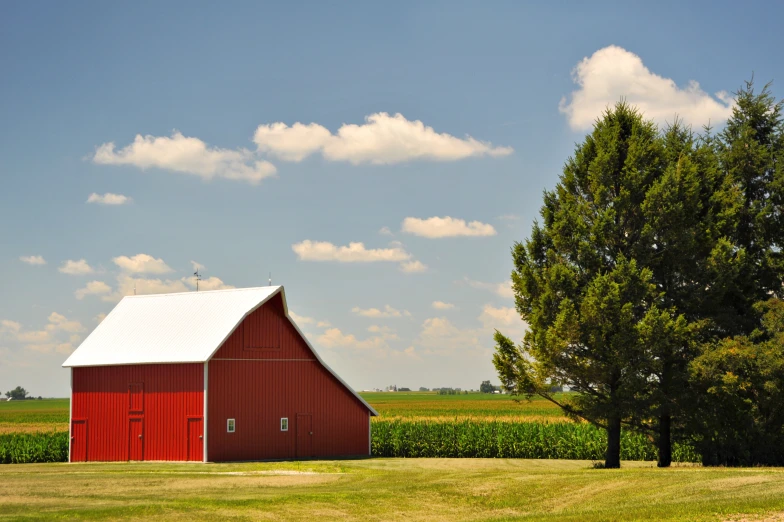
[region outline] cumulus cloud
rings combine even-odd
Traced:
[[[676,115],[689,125],[701,126],[709,122],[720,123],[730,117],[733,101],[727,92],[721,91],[712,96],[704,91],[696,80],[690,80],[685,87],[680,87],[671,79],[660,76],[650,71],[639,56],[618,46],[608,46],[583,59],[572,72],[574,82],[580,87],[571,94],[571,99],[562,98],[558,109],[566,116],[571,128],[575,130],[588,130],[608,105],[612,106],[622,98],[642,111],[646,118],[650,118],[661,124],[674,121]]]
[[[367,262],[397,262],[409,260],[411,255],[400,247],[373,249],[367,249],[363,242],[352,242],[347,246],[338,246],[328,242],[306,240],[292,245],[292,249],[302,261],[334,261],[344,263]]]
[[[431,306],[435,309],[442,310],[452,309],[455,308],[455,305],[451,303],[448,303],[440,301],[433,301]]]
[[[27,264],[35,266],[45,265],[46,263],[45,259],[39,255],[34,255],[32,256],[19,256],[19,260]]]
[[[75,343],[80,342],[81,334],[86,329],[78,321],[70,320],[63,315],[53,311],[47,318],[47,323],[42,330],[25,330],[20,323],[9,320],[0,320],[0,335],[14,342],[22,344],[28,350],[47,353],[55,352],[67,354],[73,351]]]
[[[232,289],[236,287],[225,283],[219,278],[214,276],[207,278],[203,278],[199,280],[198,285],[199,290],[204,291],[217,290]],[[192,289],[197,288],[196,280],[196,276],[190,276],[181,279]]]
[[[379,230],[379,234],[383,235],[387,235],[389,236],[393,235],[393,234],[390,228],[386,226],[384,226]]]
[[[503,331],[510,331],[516,333],[520,333],[528,326],[522,319],[520,315],[514,307],[497,307],[487,304],[483,308],[482,312],[479,317],[480,321],[486,329],[497,329]]]
[[[106,318],[107,314],[105,313],[99,313],[94,317],[94,321],[97,323],[100,323]]]
[[[124,195],[119,194],[107,193],[100,195],[96,193],[91,193],[87,199],[86,203],[92,203],[104,205],[122,205],[132,202],[131,198]]]
[[[387,304],[384,306],[383,310],[376,308],[363,309],[359,307],[353,307],[351,311],[359,316],[375,318],[384,318],[410,316],[411,314],[406,310],[399,310],[394,308]]]
[[[75,291],[75,297],[79,300],[83,299],[89,295],[103,295],[111,293],[111,287],[103,281],[89,281],[84,287]]]
[[[423,272],[427,270],[427,267],[428,266],[417,260],[413,260],[415,261],[404,262],[400,264],[400,270],[405,273],[419,273]]]
[[[70,275],[84,275],[93,273],[94,269],[87,263],[85,259],[78,260],[68,260],[63,263],[63,265],[58,268],[59,272]]]
[[[133,277],[127,274],[120,274],[117,278],[117,288],[115,292],[102,298],[104,301],[111,302],[119,301],[123,296],[156,294],[173,293],[177,293],[189,291],[190,289],[183,280],[177,279],[165,279],[151,278]]]
[[[384,349],[388,348],[386,341],[382,336],[375,336],[360,340],[356,338],[353,334],[344,334],[339,328],[329,328],[324,333],[317,337],[317,342],[322,345],[328,348],[348,348],[360,350],[375,349]]]
[[[343,124],[334,135],[326,128],[316,123],[305,124],[297,123],[289,126],[282,122],[260,125],[255,132],[254,139],[259,151],[286,161],[300,161],[315,153],[320,153],[327,161],[344,161],[354,164],[393,164],[417,160],[454,161],[476,156],[504,156],[513,153],[512,147],[497,147],[488,142],[479,141],[469,136],[458,138],[448,134],[436,132],[432,127],[426,126],[420,121],[409,121],[401,114],[390,115],[382,112],[367,116],[364,124]]]
[[[490,291],[501,297],[508,298],[514,297],[511,280],[501,283],[491,283],[472,280],[467,277],[464,277],[463,282],[473,288]]]
[[[256,185],[263,179],[275,175],[276,169],[270,162],[260,159],[251,151],[244,149],[232,150],[208,146],[204,141],[194,137],[186,137],[176,130],[171,137],[163,136],[137,135],[132,143],[118,150],[113,142],[105,143],[98,147],[92,159],[96,164],[117,165],[131,165],[141,169],[156,168],[198,176],[205,180],[216,178],[245,181]]]
[[[147,254],[141,253],[131,257],[125,256],[114,257],[113,262],[125,272],[132,273],[142,273],[161,274],[174,271],[160,258],[155,258]]]
[[[464,220],[447,216],[445,217],[433,217],[425,219],[410,217],[405,218],[402,224],[402,231],[406,233],[428,238],[437,238],[467,236],[471,237],[488,236],[492,236],[498,234],[492,225],[476,221],[472,221],[468,223]]]
[[[290,310],[289,311],[289,315],[296,323],[300,325],[307,324],[313,324],[315,321],[312,317],[302,316]]]
[[[206,268],[207,267],[195,261],[191,260],[190,262],[194,271],[205,270]]]

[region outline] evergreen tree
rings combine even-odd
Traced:
[[[605,467],[620,467],[620,434],[623,421],[639,427],[648,413],[640,405],[650,406],[653,400],[648,377],[652,369],[650,341],[655,338],[658,347],[682,345],[686,327],[684,320],[662,305],[662,290],[646,264],[655,252],[650,243],[651,232],[645,210],[647,194],[662,177],[668,152],[653,124],[623,102],[606,112],[569,160],[555,190],[544,194],[543,224],[534,223],[530,239],[513,247],[514,271],[512,275],[517,308],[530,327],[520,348],[496,332],[497,350],[493,360],[505,388],[517,394],[538,394],[560,405],[567,414],[587,420],[607,430],[608,444]],[[549,390],[552,382],[564,383],[579,393],[567,399],[556,399]]]

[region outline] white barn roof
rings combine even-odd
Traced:
[[[263,287],[212,291],[173,293],[124,297],[64,363],[63,367],[105,366],[139,364],[206,363],[246,317],[275,295],[281,292],[285,315],[304,339],[319,362],[364,404],[374,414],[378,413],[323,362],[289,315],[282,285]]]

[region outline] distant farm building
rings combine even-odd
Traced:
[[[370,454],[370,417],[378,414],[324,363],[289,316],[283,286],[242,289],[125,297],[62,365],[71,368],[70,461],[228,461],[363,456]]]

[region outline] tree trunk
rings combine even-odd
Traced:
[[[658,467],[669,467],[672,461],[671,427],[671,415],[661,415],[659,419],[658,461]]]
[[[608,420],[607,432],[608,436],[608,443],[605,464],[605,468],[620,468],[620,448],[621,426],[621,420],[619,416],[612,415]]]

